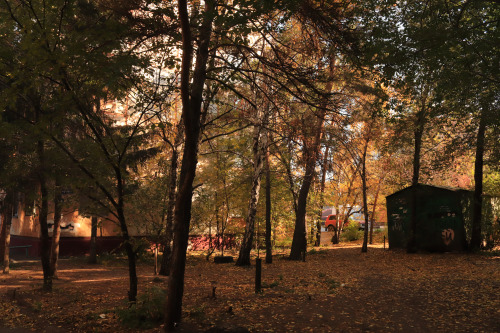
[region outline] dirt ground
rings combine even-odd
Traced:
[[[305,263],[286,260],[284,255],[275,256],[273,264],[262,264],[263,291],[257,295],[254,290],[255,267],[244,268],[229,264],[216,264],[201,255],[190,255],[187,263],[183,321],[178,330],[183,332],[407,332],[500,332],[500,256],[448,253],[442,254],[419,253],[410,255],[402,251],[383,250],[382,245],[371,246],[366,254],[362,254],[358,244],[316,248],[308,253]],[[121,326],[116,309],[127,309],[126,296],[128,288],[128,272],[124,261],[105,259],[98,265],[88,265],[83,257],[60,260],[58,277],[52,294],[42,293],[40,289],[42,279],[40,263],[34,261],[16,262],[8,275],[0,275],[0,332],[135,332],[141,329]],[[139,262],[139,295],[166,287],[167,278],[154,276],[152,262]],[[162,328],[157,324],[144,332],[160,332]],[[150,311],[157,311],[160,306],[156,303]]]

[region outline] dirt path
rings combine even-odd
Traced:
[[[277,257],[271,265],[263,264],[263,292],[256,295],[254,291],[254,268],[243,268],[228,264],[214,264],[194,255],[188,259],[184,305],[184,321],[179,332],[203,332],[211,328],[243,328],[252,332],[485,332],[497,333],[500,327],[500,258],[481,255],[455,254],[407,254],[403,252],[386,251],[380,248],[370,248],[368,254],[362,254],[358,246],[321,248],[308,255],[306,262],[293,262]],[[114,309],[126,307],[125,299],[128,286],[126,267],[120,263],[110,262],[96,266],[88,265],[81,259],[61,260],[59,276],[52,294],[44,294],[39,290],[42,280],[40,263],[25,263],[14,268],[8,276],[0,275],[0,327],[24,328],[41,332],[94,332],[138,331],[121,327]],[[166,288],[167,278],[152,275],[152,265],[139,264],[139,293]],[[158,332],[162,328],[157,325],[147,332]],[[216,298],[211,297],[215,286]]]

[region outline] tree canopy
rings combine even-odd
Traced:
[[[112,2],[106,0],[4,1],[0,5],[0,188],[16,198],[19,192],[36,202],[44,252],[42,258],[47,289],[51,289],[51,275],[48,269],[49,238],[47,216],[62,187],[87,203],[79,209],[85,216],[100,216],[118,224],[129,262],[129,302],[135,302],[137,293],[136,259],[139,249],[130,230],[149,235],[163,251],[170,271],[165,329],[172,330],[181,317],[186,252],[190,234],[209,235],[212,254],[212,234],[219,241],[229,233],[241,242],[239,265],[249,265],[252,248],[267,224],[266,243],[290,245],[290,260],[304,259],[308,244],[308,233],[320,232],[323,207],[334,207],[338,221],[334,242],[355,215],[363,213],[363,223],[385,220],[382,197],[417,183],[453,186],[474,191],[474,219],[469,241],[476,250],[491,229],[482,229],[482,196],[500,193],[499,44],[500,7],[497,1],[444,0],[416,1],[379,0],[361,1],[275,1],[237,0]],[[265,173],[266,187],[260,184]]]

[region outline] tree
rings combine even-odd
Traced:
[[[186,0],[179,0],[177,8],[181,30],[182,40],[181,87],[182,117],[184,124],[184,145],[179,184],[179,189],[176,200],[174,215],[174,238],[171,271],[167,293],[167,300],[165,322],[165,331],[173,331],[176,323],[180,322],[181,316],[183,290],[184,286],[184,274],[191,212],[192,186],[196,171],[202,101],[203,90],[206,78],[206,71],[215,9],[215,3],[211,0],[205,2],[204,15],[199,25],[198,50],[194,72],[191,77],[191,68],[193,64],[193,33],[188,12],[188,5]]]
[[[89,258],[88,262],[92,264],[96,264],[97,262],[97,232],[98,224],[97,217],[92,215],[91,220],[91,236],[89,254]]]
[[[337,62],[345,62],[356,53],[356,41],[353,35],[349,21],[349,3],[319,3],[306,1],[301,4],[290,21],[291,29],[287,32],[303,38],[296,40],[289,37],[294,46],[290,48],[302,62],[301,65],[308,69],[314,68],[316,85],[307,85],[301,90],[305,93],[300,101],[305,102],[310,98],[315,102],[293,107],[303,132],[299,135],[302,142],[302,162],[304,166],[304,174],[294,207],[296,208],[296,219],[290,259],[297,260],[301,258],[306,249],[305,219],[308,194],[316,172],[315,170],[318,159],[324,131],[324,125],[326,114],[340,102],[331,96],[341,95],[341,85],[335,87],[333,81],[340,76],[336,71]],[[306,76],[300,82],[305,83],[313,78]],[[296,112],[296,108],[301,106],[305,109]],[[308,118],[306,110],[311,112]],[[299,29],[303,32],[298,33]]]
[[[485,147],[486,149],[486,134],[488,130],[499,126],[498,107],[499,96],[497,87],[499,82],[499,71],[498,67],[500,34],[498,30],[498,17],[500,10],[499,5],[489,1],[472,2],[465,1],[443,9],[448,21],[437,23],[446,27],[446,35],[450,37],[449,45],[451,50],[444,54],[446,60],[452,62],[453,66],[445,68],[440,77],[443,81],[441,93],[446,100],[455,106],[460,105],[462,110],[471,113],[477,124],[476,146],[474,173],[475,182],[473,211],[472,232],[470,246],[471,250],[479,250],[481,243],[482,205]],[[496,145],[499,140],[493,139]],[[452,102],[458,99],[458,103]]]
[[[78,1],[63,1],[49,5],[44,2],[20,3],[18,7],[7,1],[2,4],[2,22],[9,22],[4,31],[9,36],[14,36],[6,46],[16,57],[2,57],[2,65],[10,66],[3,82],[11,91],[10,101],[20,100],[26,101],[34,116],[23,119],[38,130],[36,149],[39,164],[37,174],[41,193],[39,221],[42,235],[42,258],[44,274],[44,286],[50,290],[51,282],[49,257],[50,245],[47,227],[48,201],[48,166],[46,157],[48,141],[53,142],[102,194],[106,201],[95,198],[119,221],[129,261],[129,271],[130,283],[129,300],[134,303],[137,293],[137,279],[135,269],[135,254],[129,233],[124,212],[125,201],[132,179],[128,173],[129,167],[154,153],[154,150],[140,149],[143,142],[139,138],[140,128],[144,121],[144,110],[151,104],[145,103],[136,103],[137,110],[131,115],[132,125],[116,127],[95,101],[125,97],[124,92],[138,82],[137,70],[144,64],[135,55],[122,47],[130,27],[116,15],[94,3]],[[50,122],[64,121],[63,129],[71,128],[77,135],[71,139],[56,131],[51,131]],[[104,162],[96,168],[96,161]]]
[[[13,192],[10,193],[5,193],[5,196],[2,201],[1,212],[2,220],[3,244],[3,253],[2,257],[3,267],[3,274],[9,274],[10,270],[10,255],[9,251],[10,241],[10,231],[12,218],[13,204]]]
[[[271,237],[272,227],[272,221],[271,217],[272,209],[271,186],[271,172],[269,163],[269,148],[270,136],[268,131],[266,134],[266,145],[267,147],[265,152],[264,163],[264,168],[266,177],[265,192],[266,203],[265,208],[265,222],[266,220],[265,229],[265,237],[266,255],[265,262],[269,264],[272,263],[272,241]]]
[[[242,266],[246,265],[250,265],[250,254],[253,244],[253,239],[255,228],[255,219],[257,212],[257,207],[259,200],[261,181],[261,177],[264,170],[266,160],[268,128],[270,112],[270,104],[264,99],[269,95],[269,91],[266,91],[266,95],[261,94],[261,103],[256,101],[256,105],[263,105],[255,110],[255,118],[253,134],[253,145],[252,149],[253,155],[253,171],[251,181],[251,190],[245,227],[245,231],[236,265]],[[270,243],[270,235],[268,238],[268,233],[270,233],[270,224],[268,227],[267,219],[270,219],[270,212],[266,212],[266,250]],[[266,195],[267,200],[270,200],[270,194]],[[270,205],[266,200],[266,208]],[[265,85],[265,78],[261,84]],[[257,83],[260,80],[253,80]],[[267,162],[267,168],[269,168],[268,161]],[[266,89],[265,86],[260,89]]]
[[[177,183],[178,160],[179,158],[178,148],[182,137],[182,123],[178,123],[177,130],[175,136],[175,140],[173,144],[168,140],[162,128],[162,136],[165,141],[170,143],[172,153],[171,156],[170,166],[168,178],[168,182],[167,199],[165,217],[165,231],[163,253],[160,271],[160,275],[169,275],[172,250],[171,245],[173,229],[174,208]]]
[[[498,95],[494,86],[498,85],[498,51],[499,33],[497,27],[499,6],[491,1],[435,1],[421,2],[376,1],[368,5],[374,15],[365,15],[371,36],[367,45],[375,46],[368,53],[378,60],[377,67],[394,82],[416,92],[420,91],[419,106],[423,106],[422,100],[426,99],[427,109],[431,106],[438,114],[449,117],[474,119],[476,126],[476,134],[475,143],[476,149],[474,213],[471,242],[471,248],[475,249],[479,248],[481,236],[481,220],[483,165],[483,138],[489,126],[494,127],[498,117],[484,116],[493,114],[498,100]],[[413,235],[408,245],[410,250],[414,248]],[[414,172],[414,181],[418,179],[418,172]],[[415,137],[417,143],[419,134],[416,130]],[[420,119],[424,119],[421,108]]]
[[[184,124],[184,141],[183,154],[179,179],[179,189],[176,199],[174,225],[174,237],[172,269],[169,281],[166,316],[166,330],[172,330],[175,322],[179,322],[181,318],[184,268],[191,214],[192,186],[196,170],[198,145],[201,126],[202,110],[208,110],[209,99],[204,101],[205,83],[207,79],[221,84],[224,89],[235,91],[237,95],[243,98],[234,88],[232,84],[234,73],[239,73],[244,80],[249,71],[240,68],[241,61],[234,61],[240,58],[245,61],[249,55],[258,57],[260,55],[248,47],[248,39],[240,37],[252,32],[263,31],[264,36],[270,28],[261,19],[281,5],[270,2],[263,3],[251,1],[233,1],[231,9],[213,1],[206,1],[201,7],[190,6],[187,1],[178,1],[177,12],[182,40],[182,59],[180,77],[180,92],[182,104],[182,117]],[[208,64],[213,56],[224,63],[219,67],[213,68],[208,72]],[[284,73],[293,67],[287,65],[280,68]],[[217,48],[229,50],[227,53],[221,52]],[[210,43],[214,43],[217,47],[210,49]],[[194,48],[197,54],[194,58]],[[267,67],[270,62],[265,62]]]
[[[59,254],[59,250],[60,232],[61,232],[60,225],[63,201],[62,198],[62,191],[60,183],[56,175],[55,185],[54,202],[54,223],[53,228],[51,248],[50,265],[50,273],[53,278],[57,278],[57,263]]]
[[[253,162],[254,168],[252,178],[252,184],[247,218],[246,222],[245,231],[239,255],[236,265],[242,266],[245,265],[250,265],[250,254],[253,243],[254,227],[260,190],[261,178],[263,170],[266,146],[265,145],[266,143],[264,139],[266,135],[265,130],[268,114],[267,110],[262,111],[263,116],[257,116],[257,119],[261,119],[261,123],[256,125],[254,129],[253,144]]]
[[[21,183],[19,180],[23,179],[19,173],[19,158],[16,158],[16,141],[12,139],[17,135],[11,123],[14,119],[9,119],[10,114],[7,110],[3,110],[0,114],[0,133],[3,133],[0,137],[0,218],[1,222],[0,235],[0,259],[4,267],[2,273],[9,274],[10,256],[9,250],[10,242],[10,232],[14,206],[17,204],[17,197],[16,186]]]
[[[352,122],[352,117],[346,118],[338,124],[333,124],[327,128],[328,137],[333,137],[333,139],[327,140],[326,144],[332,146],[332,154],[330,154],[329,169],[332,174],[332,178],[327,187],[328,192],[333,193],[326,198],[332,203],[336,210],[338,225],[333,231],[332,243],[335,244],[339,243],[341,234],[344,228],[353,214],[360,211],[359,197],[363,193],[359,191],[362,186],[359,182],[359,177],[361,165],[361,161],[358,154],[354,151],[359,145],[358,135],[345,130],[345,128],[356,128]]]
[[[368,191],[367,182],[368,175],[367,174],[367,155],[369,147],[370,142],[374,140],[374,136],[378,135],[377,130],[377,119],[376,110],[372,110],[372,113],[369,120],[366,121],[364,125],[367,129],[364,129],[363,138],[364,144],[363,142],[361,157],[361,166],[360,175],[362,182],[363,206],[363,212],[365,224],[362,248],[362,252],[367,252],[368,241],[368,237],[370,226],[370,217],[369,219],[370,212],[368,204],[367,191]],[[372,215],[373,217],[375,206],[371,209],[373,209]],[[372,220],[372,228],[373,226],[373,218]]]

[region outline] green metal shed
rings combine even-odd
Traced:
[[[415,194],[415,204],[417,223],[416,241],[418,249],[426,251],[440,252],[453,251],[461,251],[467,248],[464,213],[467,209],[464,205],[471,196],[473,192],[460,189],[419,184],[405,188],[386,197],[387,205],[388,226],[389,248],[406,248],[409,233],[412,210],[412,199]]]

